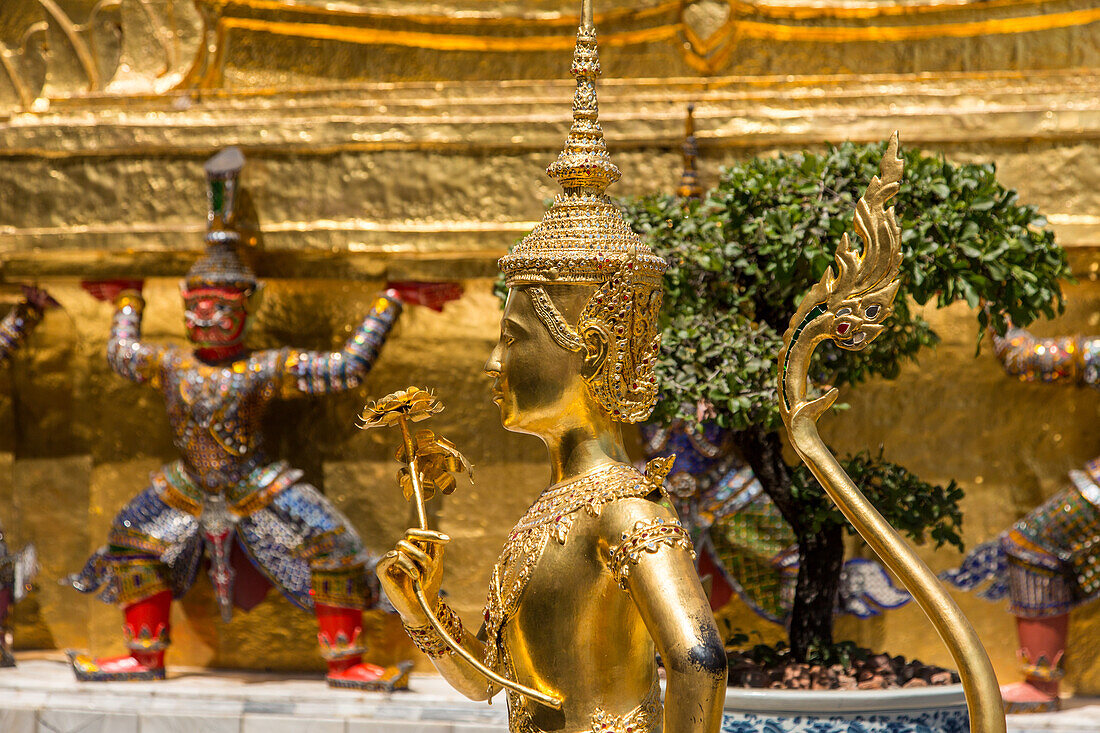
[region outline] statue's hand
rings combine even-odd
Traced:
[[[458,283],[444,282],[430,282],[400,281],[387,284],[387,293],[396,297],[406,304],[415,305],[422,305],[437,311],[442,311],[443,305],[447,302],[459,298],[463,292],[462,286]]]
[[[35,286],[27,285],[22,285],[23,296],[26,301],[41,311],[59,307],[60,305],[48,292]]]
[[[430,605],[434,608],[441,585],[443,574],[442,558],[445,544],[451,540],[447,535],[434,531],[411,528],[406,531],[405,538],[397,543],[395,549],[385,554],[377,565],[376,572],[383,590],[406,624],[414,627],[428,624],[424,614],[415,596],[414,583],[418,581]]]
[[[96,299],[107,302],[114,302],[122,292],[130,290],[139,292],[143,289],[144,280],[114,279],[116,280],[82,281],[81,286]]]

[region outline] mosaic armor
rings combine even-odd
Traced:
[[[0,667],[9,667],[15,664],[11,649],[12,641],[8,620],[12,606],[24,597],[31,586],[36,568],[36,554],[33,546],[28,546],[16,552],[11,552],[8,547],[2,525],[0,523]],[[42,320],[44,309],[32,301],[24,299],[13,307],[0,323],[0,361],[7,361],[30,333]]]
[[[28,300],[24,300],[16,304],[0,322],[0,361],[7,361],[28,335],[42,320],[44,311],[42,307]]]
[[[15,664],[11,649],[12,642],[11,631],[8,625],[8,619],[11,608],[24,597],[31,588],[37,569],[37,557],[33,544],[13,553],[9,550],[1,527],[0,530],[0,667],[9,667]]]
[[[728,432],[710,422],[699,433],[688,429],[678,420],[670,426],[643,425],[643,446],[649,459],[671,455],[674,459],[666,484],[680,518],[693,537],[700,576],[711,578],[710,600],[713,609],[718,610],[735,595],[760,616],[775,623],[785,623],[791,611],[799,567],[796,537],[749,467],[739,456]],[[853,557],[845,562],[838,596],[838,610],[864,619],[906,604],[912,596],[895,586],[881,565],[873,561]]]
[[[303,473],[268,457],[260,420],[272,399],[334,392],[356,387],[370,368],[401,310],[400,302],[382,295],[341,352],[324,353],[285,349],[256,352],[224,364],[206,365],[187,349],[140,340],[142,298],[132,292],[119,299],[108,347],[108,359],[114,371],[138,383],[148,383],[160,392],[166,405],[175,445],[183,457],[152,474],[149,486],[119,512],[112,525],[107,546],[96,553],[73,583],[79,591],[98,591],[104,601],[127,605],[165,590],[180,598],[194,582],[204,551],[210,558],[210,574],[224,620],[232,613],[234,572],[230,559],[235,540],[255,567],[296,606],[311,610],[315,602],[344,607],[365,608],[372,595],[367,580],[370,562],[359,537],[346,518],[312,486],[299,480]]]
[[[1064,675],[1060,665],[1068,636],[1068,612],[1100,595],[1100,457],[1069,473],[1069,485],[994,539],[974,548],[959,567],[943,573],[941,577],[963,590],[976,590],[979,596],[989,600],[1009,599],[1010,612],[1016,617],[1021,647],[1018,653],[1026,682],[1003,688],[1007,712],[1042,712],[1058,708],[1059,679]],[[1100,387],[1100,339],[1083,337],[1037,338],[1021,328],[1011,327],[1003,337],[993,336],[995,352],[1008,373],[1024,381]]]
[[[1083,469],[1069,472],[1070,485],[993,540],[973,549],[960,567],[943,575],[961,589],[974,589],[989,583],[979,594],[992,601],[1009,596],[1011,612],[1018,617],[1035,618],[1058,616],[1100,595],[1100,458],[1090,461]],[[1071,337],[1040,339],[1019,328],[1010,328],[1004,337],[994,336],[995,352],[1009,373],[1027,382],[1061,383],[1100,387],[1100,338]]]

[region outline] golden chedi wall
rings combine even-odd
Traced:
[[[37,542],[44,564],[39,591],[16,609],[17,644],[24,649],[86,648],[122,652],[118,611],[55,583],[103,541],[112,516],[174,452],[159,397],[110,373],[103,354],[112,309],[82,293],[80,278],[147,277],[146,337],[181,340],[183,332],[177,281],[200,250],[206,210],[201,162],[223,145],[241,145],[249,159],[244,178],[263,230],[253,263],[268,285],[251,344],[331,348],[341,343],[387,278],[461,279],[468,294],[441,314],[413,308],[401,320],[367,383],[345,396],[279,403],[269,417],[273,446],[348,513],[373,551],[388,550],[410,521],[384,437],[352,428],[362,403],[412,382],[435,388],[448,406],[437,427],[475,462],[477,483],[434,505],[439,528],[451,535],[447,589],[469,624],[479,617],[490,567],[508,529],[547,480],[539,442],[502,431],[480,369],[496,337],[499,310],[491,289],[496,257],[534,225],[555,188],[544,173],[569,128],[572,85],[566,70],[576,24],[574,0],[282,2],[278,0],[5,0],[0,5],[0,278],[14,300],[16,283],[35,280],[62,302],[0,376],[0,518],[14,543]],[[1066,317],[1036,329],[1045,334],[1100,331],[1100,290],[1094,283],[1100,240],[1100,101],[1100,12],[1087,0],[855,2],[605,0],[596,9],[605,77],[600,92],[603,125],[624,178],[617,195],[675,189],[685,106],[695,102],[703,182],[713,182],[721,166],[752,155],[822,146],[827,141],[879,141],[900,128],[903,145],[944,152],[953,162],[994,161],[1003,182],[1046,212],[1079,273]],[[966,488],[966,540],[987,540],[1063,485],[1066,471],[1095,455],[1099,399],[1092,391],[1018,384],[1004,376],[988,351],[974,358],[974,314],[958,307],[928,314],[945,341],[895,381],[870,385],[844,398],[854,406],[822,426],[841,452],[884,444],[886,456],[937,482],[955,478]],[[272,593],[258,609],[221,624],[205,576],[175,612],[170,664],[319,670],[314,621]],[[909,607],[872,621],[841,620],[840,636],[928,661],[949,660],[917,608]],[[1068,680],[1080,691],[1100,692],[1100,605],[1074,614]],[[1002,606],[959,595],[1006,681],[1016,678],[1012,621]],[[379,662],[410,649],[393,622],[374,615],[371,634]],[[770,639],[782,633],[734,602],[722,614]],[[936,569],[957,563],[957,553],[924,553]]]

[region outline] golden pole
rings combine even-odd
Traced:
[[[415,450],[415,445],[409,430],[404,416],[399,416],[398,421],[401,430],[405,448],[409,461],[410,479],[412,484],[419,529],[428,530],[425,502]]]

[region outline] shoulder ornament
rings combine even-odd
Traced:
[[[649,520],[640,520],[629,530],[622,533],[620,543],[612,548],[610,555],[609,568],[621,589],[627,590],[627,582],[631,571],[640,561],[645,553],[654,554],[662,547],[669,547],[688,551],[694,560],[695,556],[692,543],[688,534],[678,521],[656,518]]]

